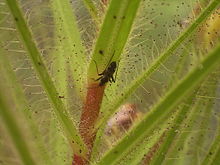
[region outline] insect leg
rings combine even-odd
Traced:
[[[111,76],[110,79],[111,80],[110,83],[111,81],[115,83],[115,80],[113,76]]]
[[[103,76],[100,77],[94,81],[97,81],[103,78]]]
[[[103,74],[99,74],[99,73],[96,61],[94,60],[93,60],[96,66],[97,73],[98,75],[102,75]]]

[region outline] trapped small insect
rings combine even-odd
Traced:
[[[115,78],[113,76],[115,72],[117,67],[117,63],[115,61],[111,62],[112,58],[114,56],[115,50],[105,70],[101,73],[98,72],[98,68],[96,62],[94,61],[96,65],[97,72],[100,77],[94,81],[99,81],[100,79],[99,86],[103,86],[104,85],[109,81],[110,82],[114,82],[115,84]]]

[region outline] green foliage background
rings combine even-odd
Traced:
[[[218,164],[220,152],[219,110],[220,88],[220,46],[219,39],[220,23],[219,0],[192,0],[188,1],[176,0],[169,2],[162,0],[150,1],[126,0],[117,1],[113,0],[107,6],[99,0],[75,0],[31,1],[0,0],[0,134],[0,164],[8,165],[15,164],[71,164],[73,152],[82,154],[86,153],[86,148],[78,132],[78,125],[87,89],[87,82],[97,76],[94,60],[98,63],[99,70],[104,70],[111,57],[111,52],[116,51],[113,60],[118,62],[118,66],[116,83],[107,85],[101,109],[102,113],[96,127],[99,127],[90,164],[140,164],[150,162],[150,164]],[[120,106],[127,103],[134,104],[144,115],[121,139],[115,138],[113,144],[109,146],[111,139],[105,133],[106,124],[112,115],[118,111]],[[100,57],[99,50],[104,49],[104,55]],[[155,143],[159,146],[154,153]]]

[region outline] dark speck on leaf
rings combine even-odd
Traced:
[[[118,154],[118,151],[114,151],[114,154]]]
[[[114,14],[113,18],[116,19],[117,18]]]
[[[16,20],[14,21],[18,21],[18,18],[17,17],[13,18]]]
[[[104,54],[103,50],[99,50],[99,52],[102,56]]]
[[[38,62],[38,65],[41,65],[41,62]]]

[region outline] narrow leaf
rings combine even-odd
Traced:
[[[173,42],[170,45],[159,57],[159,58],[154,61],[149,68],[149,69],[142,73],[132,82],[130,84],[125,90],[121,92],[121,95],[118,95],[117,100],[113,101],[115,102],[114,105],[112,105],[108,107],[106,107],[106,111],[110,113],[105,114],[102,118],[97,124],[97,127],[100,127],[102,125],[104,126],[106,122],[115,112],[120,105],[141,85],[153,72],[157,70],[160,65],[169,57],[170,57],[175,50],[190,36],[201,23],[205,20],[220,3],[220,1],[218,0],[213,0],[194,22],[187,28],[185,32],[181,33],[181,35]]]
[[[12,112],[11,107],[12,109],[11,104],[12,104],[10,100],[9,95],[7,95],[7,89],[5,85],[4,85],[2,81],[3,80],[1,77],[0,88],[0,114],[1,118],[5,124],[6,127],[8,131],[11,136],[13,142],[18,152],[18,153],[22,160],[25,165],[34,165],[36,164],[33,159],[31,155],[31,150],[28,146],[25,139],[22,134],[22,130],[19,127],[15,117],[16,117]]]
[[[106,69],[106,66],[110,64],[110,62],[115,61],[117,66],[116,67],[116,71],[119,64],[119,59],[125,45],[127,41],[132,27],[132,23],[134,22],[135,17],[137,13],[140,2],[140,0],[122,0],[120,1],[116,0],[112,0],[109,7],[103,24],[101,28],[100,34],[97,41],[93,55],[92,60],[89,67],[88,74],[88,82],[92,82],[90,81],[98,78],[97,69],[99,73],[104,72],[102,71]],[[96,138],[93,149],[92,156],[91,155],[92,160],[95,159],[94,155],[98,153],[97,148],[99,146],[100,142],[100,138]],[[99,131],[96,137],[99,137],[100,132]]]
[[[94,61],[98,64],[98,68],[99,72],[102,72],[110,61],[119,61],[119,58],[122,52],[126,42],[127,42],[128,36],[131,30],[132,24],[136,15],[140,2],[140,0],[112,0],[108,9],[103,25],[102,25],[100,33],[96,43],[95,49],[93,53],[93,57],[89,67],[88,76],[89,77],[88,81],[94,80],[97,76],[97,72],[96,67]]]
[[[213,165],[215,164],[217,159],[219,158],[220,150],[220,128],[218,124],[218,129],[217,134],[213,142],[213,143],[210,148],[208,154],[205,158],[203,162],[200,164],[205,165],[209,165],[213,164]],[[219,124],[219,119],[218,122]]]
[[[61,64],[60,65],[59,67],[63,67],[65,68],[61,70],[61,76],[59,81],[68,83],[67,78],[63,78],[63,76],[67,76],[67,64],[69,63],[74,80],[74,86],[77,90],[78,94],[83,98],[85,93],[84,88],[85,90],[86,74],[83,74],[87,69],[85,51],[85,49],[81,41],[82,41],[76,19],[73,13],[71,5],[72,5],[69,1],[65,0],[55,0],[51,2],[54,15],[55,27],[56,47],[58,47],[58,51],[54,52],[53,57],[54,56],[58,57],[56,61]]]
[[[117,146],[116,146],[105,155],[98,164],[114,164],[118,159],[122,158],[127,151],[138,141],[145,135],[149,133],[152,129],[154,126],[158,125],[161,119],[161,118],[168,117],[172,111],[175,106],[182,100],[186,97],[187,94],[198,85],[203,78],[204,78],[218,66],[219,66],[220,60],[220,55],[219,57],[220,49],[220,45],[218,45],[216,49],[211,53],[201,62],[200,66],[195,67],[177,86],[173,89],[154,107],[152,111],[148,113],[142,121],[133,129],[129,132],[128,136],[126,136],[119,142]]]
[[[68,114],[63,104],[58,95],[58,93],[48,72],[44,64],[40,54],[34,42],[30,31],[18,6],[17,2],[14,0],[8,0],[6,1],[13,16],[19,32],[23,42],[28,52],[29,53],[27,53],[32,61],[32,63],[42,84],[42,85],[46,92],[52,105],[53,105],[53,109],[56,115],[60,121],[61,125],[63,128],[73,149],[73,151],[79,154],[83,155],[86,153],[86,149],[84,144],[78,132],[73,123],[68,116]]]
[[[7,85],[12,88],[12,92],[11,93],[12,97],[14,97],[17,108],[17,109],[21,111],[25,117],[25,119],[31,133],[36,140],[36,144],[40,153],[40,156],[44,159],[44,163],[48,164],[52,164],[48,154],[42,138],[42,134],[40,134],[38,127],[32,117],[33,117],[31,113],[29,107],[28,109],[28,104],[21,87],[16,78],[16,76],[12,69],[12,68],[6,56],[6,54],[0,47],[0,65],[2,73],[4,72],[5,74],[5,79],[7,79]]]
[[[96,25],[98,26],[100,24],[100,20],[98,16],[98,12],[93,2],[91,1],[93,0],[83,0],[83,1],[91,16],[95,21]]]
[[[187,114],[190,108],[190,106],[193,102],[193,99],[194,95],[192,94],[187,100],[185,104],[180,110],[173,123],[173,126],[171,126],[171,130],[168,131],[164,140],[164,142],[161,146],[158,152],[157,151],[157,155],[154,156],[151,162],[153,165],[157,165],[162,164],[170,147],[172,143],[176,137],[176,136],[179,132],[179,129]]]

